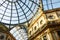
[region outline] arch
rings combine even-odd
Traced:
[[[16,39],[17,40],[28,40],[27,29],[25,25],[16,25],[15,27],[10,30],[10,32]]]

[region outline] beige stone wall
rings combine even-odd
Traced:
[[[37,18],[38,15],[36,16],[35,20],[32,20],[33,23],[31,23],[31,25],[29,26],[29,30],[28,30],[28,37],[33,37],[34,35],[33,34],[36,32],[37,33],[38,31],[37,31],[38,29],[42,29],[44,27],[43,25],[46,24],[46,27],[47,29],[45,29],[45,30],[43,29],[44,31],[41,31],[42,33],[39,34],[39,35],[37,35],[36,37],[34,37],[34,39],[31,40],[43,40],[43,36],[45,36],[46,34],[47,40],[59,40],[59,37],[58,37],[57,32],[54,32],[54,31],[57,31],[52,29],[56,29],[56,28],[55,28],[56,26],[55,27],[53,25],[57,25],[57,29],[60,29],[58,28],[58,25],[60,25],[60,10],[57,11],[57,10],[49,10],[49,11],[46,11],[46,13],[44,12],[44,13],[42,12],[42,15],[41,14],[39,18]],[[55,33],[56,36],[56,39],[54,39],[54,36],[53,35]],[[35,27],[36,27],[36,30],[35,30]],[[30,31],[31,31],[31,34],[30,34]],[[52,30],[53,32],[50,31]],[[51,29],[50,26],[51,26]],[[41,21],[42,20],[42,22]],[[44,13],[45,13],[45,14]],[[53,27],[53,28],[52,27]],[[40,30],[39,30],[40,31]],[[53,33],[54,32],[54,33]]]

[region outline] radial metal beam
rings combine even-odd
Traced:
[[[13,4],[12,6],[13,3],[11,1],[11,14],[10,19],[10,23],[11,25],[12,16],[12,12]],[[10,24],[9,27],[10,29]]]
[[[20,7],[26,18],[26,20],[28,20],[26,14],[20,4],[17,2]]]
[[[13,3],[15,4],[16,11],[17,11],[18,23],[19,25],[20,22],[18,10],[16,4],[17,3]]]
[[[0,6],[4,4],[6,1],[5,1],[1,4],[0,5]]]
[[[31,0],[28,1],[30,1],[40,7],[40,5],[35,2]]]
[[[29,6],[27,5],[23,2],[20,0],[18,1],[20,1],[30,10],[33,14],[34,16],[33,10],[32,12],[31,8],[27,7]],[[33,5],[32,4],[32,6],[33,6]]]
[[[3,15],[1,19],[1,22],[6,12],[7,8],[9,4],[10,3],[8,3],[5,10]]]

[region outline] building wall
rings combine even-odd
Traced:
[[[60,37],[59,37],[60,33],[59,33],[60,31],[57,33],[57,31],[55,30],[56,29],[55,27],[57,27],[57,30],[60,29],[59,27],[60,27],[60,10],[59,9],[54,9],[54,10],[48,10],[49,11],[43,12],[40,16],[39,18],[36,18],[36,21],[35,20],[31,22],[35,22],[31,24],[31,25],[29,26],[29,30],[28,30],[28,37],[29,37],[29,40],[59,40]],[[53,36],[55,32],[55,36]],[[52,30],[53,28],[54,30]],[[57,38],[55,39],[55,38]],[[37,16],[36,16],[37,17]],[[58,35],[59,34],[59,35]],[[56,36],[56,37],[55,37]]]

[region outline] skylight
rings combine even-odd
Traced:
[[[44,10],[48,10],[58,8],[60,8],[60,0],[42,0],[43,4],[43,8]]]
[[[13,24],[24,23],[30,20],[36,13],[38,9],[39,5],[39,0],[0,0],[0,22],[1,22],[5,24]]]

